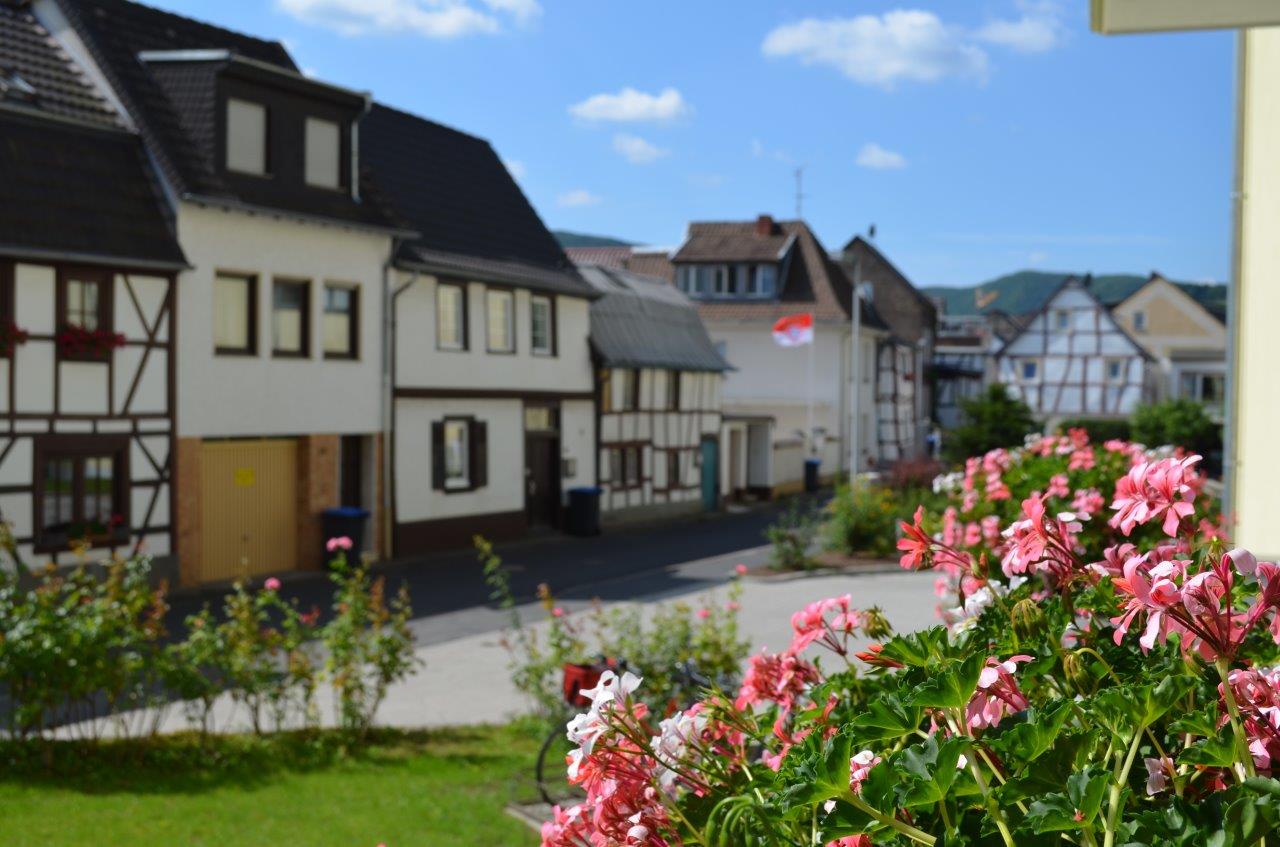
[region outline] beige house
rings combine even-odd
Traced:
[[[1235,517],[1234,540],[1261,556],[1274,557],[1280,553],[1280,487],[1274,482],[1280,470],[1280,440],[1275,439],[1275,423],[1280,417],[1280,392],[1275,391],[1275,321],[1280,312],[1280,287],[1276,283],[1280,260],[1280,156],[1280,91],[1274,82],[1280,78],[1280,6],[1270,0],[1246,0],[1214,4],[1176,0],[1092,0],[1093,29],[1106,33],[1147,32],[1220,28],[1241,28],[1238,44],[1236,183],[1234,190],[1236,231],[1229,310],[1229,379],[1226,416],[1227,511]]]
[[[1177,286],[1158,273],[1152,273],[1147,282],[1113,307],[1111,312],[1122,328],[1152,355],[1158,368],[1155,393],[1158,398],[1187,398],[1202,402],[1215,414],[1222,415],[1225,393],[1227,333],[1225,322]]]

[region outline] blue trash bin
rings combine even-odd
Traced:
[[[822,459],[814,458],[805,459],[804,478],[804,488],[807,493],[813,493],[819,490],[819,473]]]

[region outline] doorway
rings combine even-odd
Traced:
[[[526,512],[530,527],[558,528],[560,524],[561,500],[559,410],[556,404],[526,404],[524,411],[525,449]]]
[[[719,507],[719,448],[718,440],[712,437],[705,437],[701,443],[701,493],[703,509],[709,512],[716,511]]]

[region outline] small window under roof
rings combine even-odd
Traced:
[[[34,102],[38,97],[37,90],[15,70],[10,68],[0,68],[0,99],[24,102]]]

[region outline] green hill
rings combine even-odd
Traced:
[[[633,246],[635,242],[630,242],[610,237],[578,233],[561,230],[551,230],[553,234],[563,248],[576,247],[616,247]]]
[[[935,286],[921,289],[927,296],[942,298],[948,314],[960,315],[995,309],[1014,315],[1031,313],[1040,309],[1047,298],[1065,277],[1079,274],[1072,273],[1023,270],[996,278],[975,286],[958,288]],[[1103,303],[1110,305],[1120,302],[1144,283],[1148,277],[1134,274],[1102,274],[1093,277],[1092,289]],[[1188,294],[1216,314],[1226,314],[1226,287],[1218,284],[1176,282]]]

